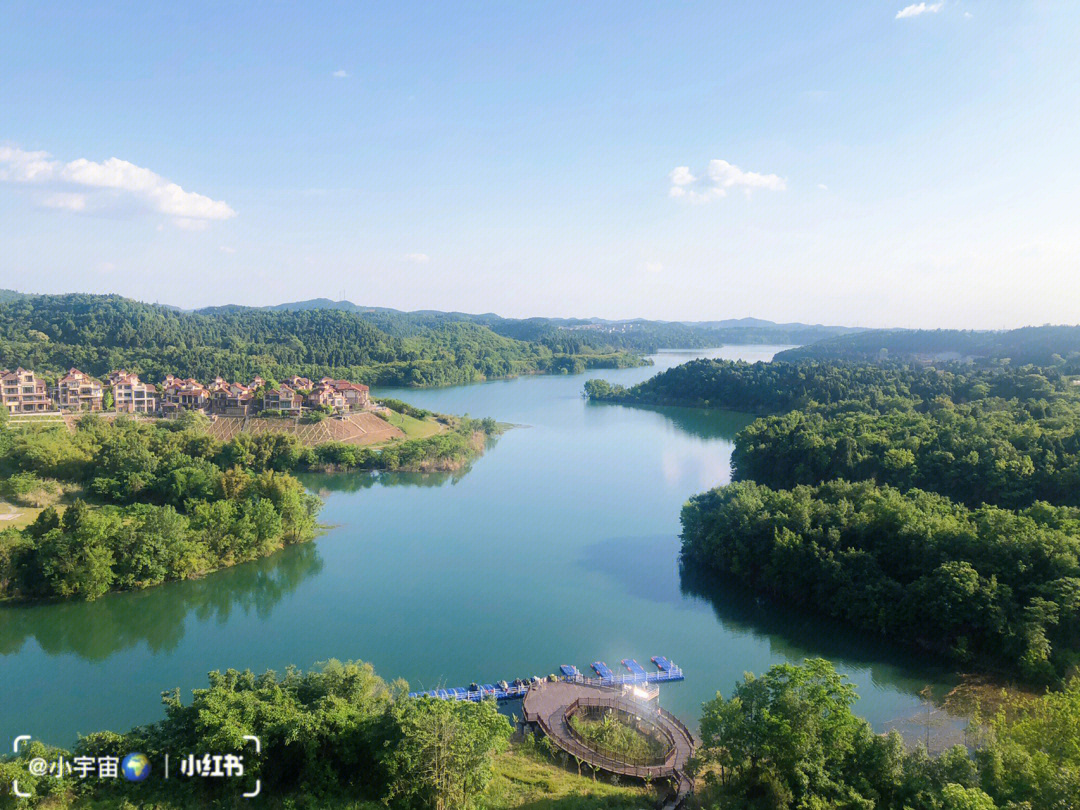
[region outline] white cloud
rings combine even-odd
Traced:
[[[664,269],[664,265],[660,262],[645,262],[641,264],[641,269],[647,272],[656,274],[661,273]]]
[[[943,8],[944,1],[929,4],[925,2],[921,2],[909,5],[900,10],[896,15],[896,19],[901,19],[913,17],[921,15],[925,13],[937,13]]]
[[[56,160],[46,151],[28,152],[15,147],[0,146],[0,181],[46,187],[53,190],[36,198],[40,205],[78,212],[110,208],[120,201],[133,202],[139,207],[169,216],[178,227],[193,230],[205,228],[210,222],[232,218],[237,214],[228,204],[182,188],[150,170],[114,157],[100,163],[82,158],[66,163]]]
[[[749,197],[754,189],[779,190],[786,190],[786,181],[778,175],[744,171],[725,160],[716,159],[709,162],[704,178],[695,177],[686,166],[676,167],[669,175],[670,182],[669,196],[673,198],[684,198],[693,203],[704,203],[725,196],[730,188],[742,188]]]
[[[348,72],[344,69],[335,70],[331,75],[336,78],[348,78],[349,76]]]
[[[56,193],[45,194],[35,197],[35,201],[40,205],[44,207],[78,212],[85,211],[87,203],[86,195],[72,192],[54,192]]]
[[[818,185],[818,189],[827,191],[828,190],[828,186],[827,185],[823,183],[819,183]]]
[[[237,253],[236,248],[229,246],[221,245],[219,247],[219,251],[226,254],[233,254]]]
[[[680,186],[680,187],[694,183],[696,179],[689,170],[689,167],[684,166],[677,167],[671,172],[669,176],[673,185]]]
[[[423,253],[412,253],[402,256],[403,260],[409,262],[419,264],[425,264],[430,262],[430,256]]]

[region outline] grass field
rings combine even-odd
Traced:
[[[408,439],[423,438],[436,434],[444,429],[442,425],[430,417],[422,420],[388,409],[381,413],[386,416],[388,423],[402,430]]]
[[[65,485],[61,492],[48,497],[41,501],[39,506],[24,506],[0,499],[0,531],[9,528],[21,529],[31,524],[47,506],[54,506],[62,516],[65,507],[76,499],[86,495],[81,486],[73,485]]]
[[[24,528],[34,521],[43,508],[29,507],[24,507],[10,504],[4,501],[0,501],[0,530],[8,528],[20,529]],[[7,518],[6,516],[13,514],[17,516],[13,518]]]
[[[485,793],[481,806],[487,810],[634,810],[653,807],[655,792],[639,784],[611,784],[600,778],[594,781],[588,768],[583,769],[583,775],[579,776],[573,767],[566,769],[554,763],[545,755],[526,745],[515,744],[507,751],[499,755],[496,761],[495,777]]]

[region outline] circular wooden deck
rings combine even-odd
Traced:
[[[692,783],[685,773],[687,763],[694,752],[695,742],[692,733],[674,715],[659,708],[627,697],[619,690],[577,683],[545,681],[531,686],[523,701],[524,721],[536,725],[560,748],[582,762],[612,773],[644,779],[672,779],[675,783],[679,801],[691,791]],[[672,741],[674,747],[662,764],[640,765],[627,763],[604,755],[582,744],[573,734],[568,725],[568,716],[579,703],[610,706],[614,710],[636,713],[660,729],[664,736]]]

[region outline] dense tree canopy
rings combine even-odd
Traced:
[[[1037,326],[1004,331],[939,330],[874,330],[833,337],[786,351],[776,357],[783,361],[800,361],[810,359],[833,361],[880,361],[885,359],[902,360],[938,361],[944,359],[965,359],[988,364],[1055,366],[1067,368],[1071,374],[1080,371],[1080,326]]]
[[[806,604],[864,629],[896,640],[931,648],[964,663],[989,663],[1043,683],[1058,681],[1080,658],[1080,509],[1037,503],[1017,513],[987,506],[971,510],[942,496],[914,490],[905,493],[868,482],[834,481],[815,487],[774,490],[756,483],[737,483],[694,497],[683,509],[683,564],[737,577],[788,602]]]
[[[276,311],[255,309],[234,309],[211,314],[188,313],[113,296],[63,295],[59,296],[28,296],[0,303],[0,365],[20,366],[55,375],[73,366],[96,376],[122,368],[143,374],[152,382],[168,373],[205,380],[218,376],[246,380],[256,375],[281,379],[294,373],[314,378],[329,375],[374,384],[423,386],[452,384],[537,371],[581,371],[591,367],[617,367],[638,362],[635,357],[608,346],[580,347],[570,354],[543,344],[505,337],[480,324],[448,320],[428,324],[406,320],[384,324],[388,332],[358,313],[333,310]]]
[[[923,748],[907,749],[898,734],[875,735],[868,723],[852,713],[855,689],[826,662],[817,658],[800,665],[778,664],[758,678],[748,674],[727,699],[720,695],[704,705],[701,726],[702,745],[697,758],[705,786],[699,799],[707,810],[786,810],[792,808],[859,808],[867,810],[1064,810],[1080,805],[1080,764],[1076,730],[1080,721],[1080,679],[1073,678],[1062,692],[1031,701],[1006,701],[1001,712],[988,720],[983,740],[972,751],[958,745],[933,758]]]
[[[190,752],[236,753],[244,756],[244,779],[159,779],[133,784],[120,780],[34,778],[27,772],[26,760],[35,756],[73,755],[34,743],[17,758],[0,759],[0,774],[9,786],[13,777],[34,797],[27,805],[48,806],[49,797],[74,801],[77,806],[127,806],[125,800],[162,808],[239,806],[239,793],[261,780],[261,794],[275,806],[312,808],[341,807],[443,808],[469,810],[492,778],[492,758],[510,735],[510,725],[491,702],[477,703],[408,698],[405,682],[385,683],[367,663],[329,661],[316,671],[303,673],[291,668],[282,676],[270,670],[258,676],[249,671],[210,672],[208,687],[196,690],[186,704],[178,689],[163,695],[166,712],[163,721],[122,734],[106,731],[80,738],[73,756],[114,756],[137,750],[159,764],[167,752],[175,762]],[[263,753],[257,756],[244,735],[259,736]],[[6,795],[0,792],[0,808],[11,806]]]
[[[227,444],[213,441],[204,432],[181,421],[167,425],[84,417],[73,434],[62,428],[3,433],[6,450],[0,457],[0,469],[47,481],[57,481],[78,488],[96,507],[79,498],[60,514],[50,505],[23,531],[7,530],[0,541],[0,596],[96,598],[111,589],[148,587],[167,580],[187,578],[229,565],[262,557],[287,544],[308,541],[315,535],[318,500],[287,472],[299,462],[301,448],[290,438],[277,433],[254,437],[243,434]]]
[[[1059,504],[1080,505],[1080,401],[1070,396],[1056,401],[985,399],[959,406],[944,396],[924,404],[902,401],[881,413],[856,401],[828,412],[797,411],[757,420],[737,436],[733,462],[736,478],[755,480],[777,488],[816,483],[834,478],[871,479],[902,488],[916,487],[936,491],[973,506],[986,502],[1018,509],[1039,499]]]
[[[669,370],[629,390],[591,379],[585,393],[597,400],[735,408],[767,413],[737,434],[732,459],[736,484],[693,498],[683,511],[684,564],[711,575],[735,575],[753,588],[813,607],[869,631],[938,650],[960,661],[1003,668],[1038,682],[1058,682],[1080,659],[1080,629],[1076,612],[1080,581],[1080,390],[1056,368],[981,368],[956,362],[939,368],[901,363],[864,364],[810,360],[751,364],[700,359]]]
[[[901,364],[883,365],[821,361],[753,363],[710,359],[698,359],[669,369],[628,389],[599,380],[588,380],[584,391],[591,399],[651,405],[675,405],[720,408],[770,414],[782,413],[793,409],[832,410],[844,403],[857,403],[858,408],[876,413],[899,406],[923,409],[943,397],[957,404],[992,398],[1051,401],[1063,398],[1076,399],[1067,381],[1056,371],[1030,367],[1014,369],[982,370],[959,363],[937,368]]]

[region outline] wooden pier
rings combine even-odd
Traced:
[[[672,714],[652,704],[635,699],[621,689],[594,684],[556,680],[533,684],[524,698],[523,707],[524,721],[542,732],[557,746],[581,762],[614,774],[649,780],[667,779],[673,783],[674,797],[666,807],[679,807],[692,790],[693,784],[686,772],[686,766],[695,749],[695,739],[687,727]],[[668,751],[661,762],[632,762],[601,753],[586,745],[570,724],[569,719],[585,707],[601,707],[617,713],[638,718],[654,728],[660,737],[668,743]]]

